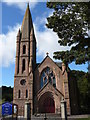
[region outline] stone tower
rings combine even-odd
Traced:
[[[33,114],[33,87],[34,75],[34,71],[36,64],[36,41],[34,33],[33,25],[30,11],[29,7],[29,3],[27,6],[27,7],[22,24],[21,29],[21,30],[19,29],[17,36],[16,47],[17,45],[16,52],[16,58],[15,69],[14,84],[13,99],[13,103],[17,104],[18,106],[18,112],[20,116],[23,116],[24,114],[24,106],[26,101],[29,101],[31,104],[31,111]]]
[[[61,113],[60,108],[62,99],[64,99],[66,101],[67,105],[67,113],[68,115],[73,114],[77,114],[78,108],[78,102],[77,95],[76,82],[75,78],[71,75],[70,68],[69,70],[68,66],[63,63],[58,62],[54,62],[48,55],[45,57],[41,63],[36,63],[36,40],[35,38],[33,24],[29,7],[29,3],[27,6],[27,7],[22,24],[21,29],[19,29],[17,36],[16,47],[17,45],[16,52],[16,56],[15,71],[14,82],[13,99],[13,103],[17,104],[18,106],[18,115],[20,116],[24,116],[24,110],[25,102],[27,102],[27,101],[31,103],[31,114],[36,113],[52,113],[59,114]]]

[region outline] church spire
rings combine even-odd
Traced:
[[[29,8],[29,1],[27,4],[27,8]]]
[[[30,32],[32,27],[33,27],[31,15],[29,7],[29,3],[28,2],[27,7],[24,17],[21,28],[22,36],[22,38],[26,38],[26,39],[30,37]]]

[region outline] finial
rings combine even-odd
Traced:
[[[48,56],[49,54],[47,51],[46,55]]]
[[[29,1],[27,4],[27,8],[29,8]]]
[[[20,27],[19,29],[19,34],[20,32]]]
[[[20,36],[20,28],[19,28],[17,36]]]

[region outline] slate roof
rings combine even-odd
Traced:
[[[62,62],[55,62],[58,66],[60,69],[62,66]]]

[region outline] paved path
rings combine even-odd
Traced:
[[[69,118],[86,118],[90,117],[90,113],[89,115],[73,115],[67,117]]]
[[[71,116],[68,116],[68,119],[67,120],[77,120],[77,118],[87,118],[90,117],[90,115],[71,115]],[[63,120],[63,119],[61,119],[61,117],[57,116],[54,117],[54,116],[47,116],[47,119],[46,120]],[[31,120],[45,120],[44,118],[44,116],[35,117],[34,115]],[[4,120],[12,120],[12,118],[6,118],[6,119],[4,119]],[[26,120],[24,118],[19,118],[17,120]],[[0,120],[3,120],[0,118]],[[15,119],[16,120],[16,119]]]

